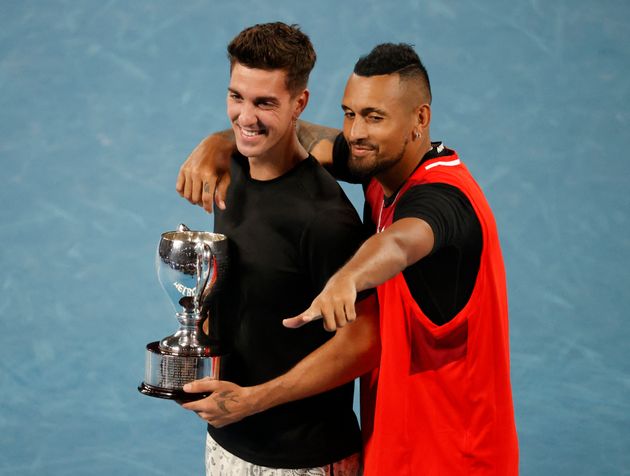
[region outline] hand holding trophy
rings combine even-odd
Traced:
[[[176,231],[170,231],[162,234],[156,256],[156,266],[159,281],[174,305],[180,326],[176,333],[146,345],[145,379],[137,389],[145,395],[161,398],[188,401],[204,397],[204,394],[192,394],[184,392],[182,388],[188,382],[206,377],[218,378],[221,350],[218,336],[212,334],[217,325],[208,325],[208,334],[204,330],[204,321],[214,318],[208,314],[209,304],[219,291],[226,276],[228,264],[228,240],[224,235],[200,231],[192,231],[182,223]]]

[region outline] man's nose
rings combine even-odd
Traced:
[[[255,106],[253,104],[243,103],[239,112],[238,119],[239,125],[243,127],[250,126],[257,124],[257,119]]]
[[[360,117],[356,117],[352,122],[349,133],[349,137],[350,141],[353,141],[367,138],[367,128],[364,120]]]

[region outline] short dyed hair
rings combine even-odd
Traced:
[[[228,45],[227,49],[231,70],[236,62],[250,68],[269,70],[281,69],[287,72],[286,88],[291,94],[295,94],[306,88],[310,73],[315,64],[316,56],[313,46],[308,36],[301,31],[298,25],[290,25],[280,22],[257,24],[242,31]]]
[[[427,71],[416,52],[411,45],[404,43],[395,44],[391,43],[383,43],[374,47],[370,53],[361,57],[354,66],[354,73],[359,76],[368,77],[378,75],[400,74],[401,80],[410,79],[419,79],[430,103],[432,98],[430,83]]]

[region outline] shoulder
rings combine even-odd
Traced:
[[[362,228],[362,223],[356,210],[340,185],[331,174],[313,159],[311,163],[307,164],[307,168],[301,178],[301,194],[311,212],[309,222],[307,226],[310,232],[315,231],[319,233],[328,234],[330,229],[332,234],[339,233],[338,229]]]
[[[404,191],[399,200],[399,206],[413,201],[421,203],[424,200],[447,200],[452,199],[469,201],[463,191],[455,185],[449,183],[433,182],[429,183],[425,182],[413,183],[408,189]]]
[[[299,166],[299,172],[296,176],[302,193],[306,195],[313,200],[320,200],[324,201],[331,200],[337,200],[345,196],[342,188],[333,176],[322,166],[317,161],[311,154]]]
[[[249,174],[249,164],[248,159],[239,153],[240,152],[235,152],[231,158],[230,169],[231,181],[237,180],[241,181],[245,179]]]
[[[445,183],[418,183],[409,187],[400,198],[395,210],[395,219],[397,219],[427,214],[433,215],[438,214],[448,214],[453,220],[468,215],[474,215],[474,210],[470,201],[464,192],[457,187],[453,185]]]
[[[394,213],[394,221],[404,218],[419,218],[427,222],[434,233],[436,244],[436,249],[446,244],[458,242],[480,235],[480,229],[479,220],[469,199],[460,189],[452,185],[444,183],[422,183],[409,188],[400,199]]]

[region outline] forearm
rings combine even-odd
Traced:
[[[338,129],[327,127],[301,120],[298,120],[296,128],[299,142],[309,153],[314,154],[317,160],[323,165],[332,164],[332,146],[336,138],[341,131]],[[215,132],[204,139],[202,142],[220,140],[222,144],[228,141],[236,148],[235,138],[233,129],[230,128],[222,131]],[[320,153],[315,155],[318,151]]]
[[[332,165],[333,160],[332,156],[333,146],[336,137],[341,131],[337,129],[319,125],[305,121],[299,120],[297,124],[297,130],[298,138],[303,147],[317,159],[320,164],[327,167]]]
[[[382,233],[378,233],[367,239],[355,254],[331,279],[327,285],[335,286],[334,280],[350,280],[358,292],[375,287],[390,279],[431,252],[434,241],[432,229],[425,221],[413,218],[407,218],[395,223]]]
[[[231,128],[215,132],[206,137],[197,147],[204,146],[210,143],[214,143],[219,144],[222,148],[226,148],[229,144],[234,151],[236,150],[236,143],[235,139],[234,132]]]
[[[357,304],[358,317],[357,321],[339,330],[330,340],[307,356],[287,373],[264,384],[251,388],[254,392],[257,410],[262,411],[281,404],[309,397],[332,389],[355,379],[377,366],[380,358],[380,344],[378,322],[378,306],[375,294]]]

